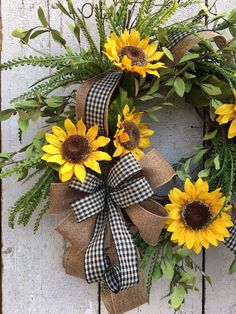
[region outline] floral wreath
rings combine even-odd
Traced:
[[[24,146],[18,151],[1,153],[1,179],[15,175],[19,181],[25,182],[36,175],[40,176],[35,184],[14,203],[9,216],[9,227],[14,228],[16,219],[18,224],[27,225],[34,211],[41,207],[34,229],[36,233],[43,215],[47,212],[66,216],[56,228],[69,243],[63,257],[63,266],[68,274],[86,279],[88,283],[101,281],[103,301],[111,313],[124,312],[147,302],[153,279],[166,278],[170,284],[170,305],[175,310],[179,310],[189,290],[195,290],[201,274],[209,281],[209,277],[193,260],[191,255],[223,242],[236,254],[236,225],[233,218],[236,192],[236,119],[235,10],[226,14],[215,14],[212,8],[204,6],[199,0],[183,1],[166,1],[161,5],[156,5],[154,0],[145,0],[141,2],[122,0],[109,5],[103,0],[96,4],[87,3],[76,9],[71,0],[67,0],[67,7],[58,0],[57,7],[72,22],[67,24],[77,42],[81,45],[81,35],[87,39],[88,47],[75,52],[57,29],[52,28],[41,7],[37,10],[41,25],[28,30],[20,28],[14,30],[13,35],[26,45],[45,33],[49,33],[54,41],[65,48],[65,54],[54,56],[44,54],[14,59],[1,64],[1,70],[10,70],[15,67],[31,65],[53,69],[52,73],[40,79],[31,86],[30,90],[11,101],[11,107],[0,112],[0,121],[8,120],[17,114],[20,140],[31,124],[41,118],[44,124],[28,145]],[[151,137],[154,132],[145,121],[145,115],[157,121],[158,110],[170,106],[175,106],[173,97],[177,96],[185,98],[195,109],[204,122],[203,147],[194,147],[193,154],[170,166],[156,150],[145,153],[151,146]],[[196,16],[172,24],[169,20],[175,12],[198,3],[202,8]],[[86,24],[87,20],[95,16],[100,45],[96,44]],[[157,188],[168,183],[168,195],[160,195]],[[228,42],[221,33],[228,29],[232,37]],[[59,96],[57,89],[70,86],[64,94]],[[235,258],[229,269],[231,274],[236,271]],[[159,104],[155,105],[151,100],[157,100]],[[24,153],[23,159],[17,158]]]

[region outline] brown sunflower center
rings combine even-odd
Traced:
[[[129,45],[122,48],[121,49],[119,53],[119,55],[121,59],[125,56],[126,56],[132,61],[132,65],[144,66],[147,62],[146,58],[146,54],[144,52],[141,48]]]
[[[64,158],[69,161],[73,163],[82,163],[89,155],[91,151],[91,146],[88,140],[88,139],[83,136],[77,135],[71,135],[66,139],[62,145],[62,153]]]
[[[201,229],[209,222],[212,217],[211,211],[209,206],[206,204],[198,200],[197,200],[190,203],[189,203],[183,208],[182,215],[184,221],[187,226],[194,230],[199,230]]]
[[[134,122],[130,121],[125,121],[124,124],[124,128],[125,132],[129,135],[130,140],[122,144],[125,149],[132,150],[136,148],[139,144],[140,140],[140,132],[138,127]]]

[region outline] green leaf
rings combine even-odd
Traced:
[[[34,100],[23,100],[19,102],[20,103],[16,105],[15,108],[28,109],[39,107],[39,105],[38,101]]]
[[[153,85],[147,93],[147,95],[151,95],[155,93],[159,88],[160,84],[160,80],[158,79],[156,79]]]
[[[153,277],[157,280],[159,280],[162,276],[162,271],[160,266],[158,262],[156,262],[156,263],[153,270]]]
[[[216,136],[218,132],[217,128],[216,130],[210,132],[204,135],[203,140],[205,141],[210,140],[216,137]]]
[[[199,58],[199,54],[198,54],[191,53],[187,54],[180,59],[179,63],[181,63],[194,59]]]
[[[66,41],[62,36],[59,31],[55,30],[51,30],[52,37],[54,40],[55,41],[63,45],[64,46],[66,45]]]
[[[198,174],[199,179],[200,178],[204,178],[208,177],[210,173],[210,169],[205,169],[201,170]]]
[[[44,13],[42,7],[41,9],[41,5],[38,10],[38,16],[40,21],[44,27],[47,27],[48,26],[48,22],[47,21]]]
[[[190,171],[190,166],[192,159],[190,158],[185,162],[184,166],[184,170],[187,175]]]
[[[205,93],[211,96],[221,95],[219,94],[221,94],[221,90],[220,88],[215,86],[211,84],[205,84],[207,83],[203,84],[202,83],[201,87]]]
[[[177,170],[176,173],[180,180],[183,181],[184,181],[188,178],[189,178],[191,177],[184,172],[185,171]]]
[[[145,95],[139,98],[141,101],[145,101],[150,100],[154,98],[152,95]]]
[[[33,39],[44,33],[46,33],[50,31],[48,30],[37,30],[31,34],[30,39]]]
[[[177,77],[174,82],[174,87],[176,92],[178,96],[183,97],[183,96],[185,92],[185,84],[184,80],[180,77]]]
[[[179,281],[187,284],[191,284],[195,285],[198,279],[198,275],[197,277],[196,273],[189,271],[191,272],[188,272],[184,273],[184,274]]]
[[[18,125],[21,131],[23,132],[27,130],[29,126],[29,120],[25,120],[19,119],[18,121]]]
[[[229,271],[230,274],[232,274],[236,272],[236,259],[235,259],[230,266]]]
[[[0,121],[4,121],[9,119],[13,114],[15,111],[14,109],[4,109],[6,110],[2,110],[0,113]]]
[[[176,250],[176,252],[179,256],[183,258],[189,256],[191,254],[191,250],[189,250],[185,245],[181,247]]]
[[[59,96],[53,96],[49,98],[48,98],[45,100],[44,101],[47,105],[48,106],[51,108],[57,108],[63,105],[64,101],[64,98]]]
[[[21,109],[17,109],[18,114],[20,118],[20,119],[25,120],[29,120],[29,116],[28,113]]]
[[[186,292],[183,286],[179,284],[174,289],[171,295],[170,302],[172,309],[176,310],[177,309],[180,307],[184,300],[186,293]]]
[[[12,32],[12,36],[18,38],[22,39],[27,35],[28,31],[22,28],[17,28]]]
[[[162,261],[160,266],[163,273],[163,276],[170,282],[172,279],[174,274],[174,270],[172,266],[168,260],[166,259],[162,260]]]
[[[214,157],[213,162],[214,160],[215,169],[218,170],[221,168],[220,163],[220,158],[219,153],[218,155]]]
[[[35,108],[31,109],[29,112],[28,110],[28,114],[31,120],[33,121],[37,121],[41,115],[41,113],[40,108]]]
[[[200,162],[200,160],[201,162],[203,157],[208,151],[208,149],[202,149],[195,155],[194,160],[194,164],[196,164]]]
[[[170,60],[174,62],[174,58],[170,50],[165,47],[162,48],[162,49],[165,54],[169,60]]]

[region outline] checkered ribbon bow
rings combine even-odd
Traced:
[[[97,215],[94,233],[86,251],[85,258],[85,275],[88,283],[98,282],[105,280],[110,290],[115,293],[134,285],[138,283],[138,263],[136,249],[132,237],[120,211],[119,208],[124,208],[141,202],[149,198],[153,195],[153,190],[144,177],[138,175],[142,169],[131,153],[129,153],[120,159],[111,169],[108,176],[107,182],[105,183],[95,176],[91,174],[87,174],[85,182],[82,183],[75,178],[71,181],[70,187],[89,194],[85,197],[72,203],[71,206],[78,223],[92,216]],[[104,247],[105,234],[108,223],[109,223],[118,259],[118,263],[112,265],[108,256],[105,256]]]

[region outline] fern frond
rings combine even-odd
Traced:
[[[14,225],[17,214],[18,216],[18,224],[26,225],[29,221],[33,213],[36,209],[45,200],[49,193],[50,185],[55,179],[55,172],[51,169],[49,167],[39,179],[34,186],[16,201],[10,212],[9,217],[9,222],[8,220],[9,227],[14,228]]]
[[[103,48],[106,41],[106,35],[104,23],[103,14],[102,6],[99,4],[100,5],[95,5],[95,13],[96,25],[98,30],[100,41],[100,53],[102,53]]]
[[[38,155],[34,156],[28,159],[26,159],[22,161],[16,162],[9,167],[5,170],[2,170],[0,174],[0,179],[2,179],[10,176],[19,174],[20,172],[25,171],[40,165],[40,164],[44,162],[41,159],[41,155],[36,154]]]
[[[35,222],[34,227],[34,234],[36,234],[40,226],[40,224],[44,215],[48,211],[50,204],[50,203],[48,200],[45,205],[44,205],[40,211],[40,212]]]
[[[78,54],[73,54],[75,55],[69,55],[49,56],[27,56],[21,57],[7,61],[1,64],[0,65],[0,70],[10,70],[15,67],[24,66],[36,66],[50,68],[60,68],[70,64],[71,60],[75,60],[80,58]]]

